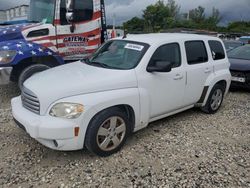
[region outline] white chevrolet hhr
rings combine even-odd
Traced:
[[[145,34],[143,35],[132,35],[108,41],[95,53],[88,59],[54,68],[35,75],[26,81],[21,96],[16,98],[12,99],[12,108],[15,121],[22,128],[33,138],[48,147],[57,150],[78,150],[86,147],[90,151],[101,156],[107,156],[119,151],[130,134],[145,127],[151,122],[177,113],[195,107],[199,107],[207,113],[215,113],[220,107],[229,88],[231,80],[229,69],[229,62],[222,41],[218,38],[206,36],[186,34]]]

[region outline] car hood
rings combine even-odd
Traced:
[[[103,92],[103,91],[137,87],[137,81],[136,76],[134,70],[114,70],[91,66],[79,61],[78,62],[72,63],[54,68],[37,74],[33,76],[24,83],[24,87],[34,93],[38,98],[40,102],[41,106],[41,114],[45,113],[50,105],[56,101],[63,98],[84,94],[96,92]]]
[[[250,71],[250,60],[236,59],[231,58],[229,59],[230,63],[230,70],[241,71]]]

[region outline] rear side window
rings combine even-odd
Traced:
[[[191,65],[195,64],[204,63],[208,61],[208,57],[207,52],[205,45],[203,41],[187,41],[186,43],[185,41],[185,45],[186,51],[188,64]]]
[[[157,61],[171,62],[173,68],[178,67],[181,65],[181,57],[180,48],[178,43],[170,43],[172,44],[167,44],[160,47],[156,50],[151,59],[150,64],[152,64]]]
[[[212,41],[212,40],[208,42],[211,50],[212,56],[214,60],[220,60],[225,58],[225,53],[222,45],[221,42],[217,41]]]

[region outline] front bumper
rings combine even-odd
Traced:
[[[5,85],[9,83],[10,82],[10,78],[11,74],[13,68],[11,67],[0,67],[0,85]]]
[[[233,89],[236,88],[234,89],[239,88],[243,88],[250,89],[250,72],[245,72],[235,71],[231,70],[231,73],[233,77],[239,78],[243,78],[244,80],[244,82],[240,81],[238,81],[232,80],[231,84],[231,88]]]
[[[231,84],[230,88],[231,86],[231,89],[250,89],[250,83],[243,83],[232,81]]]
[[[11,102],[12,108],[12,112],[14,119],[19,127],[26,131],[30,136],[42,144],[52,149],[68,151],[73,150],[78,150],[83,148],[83,142],[79,142],[81,136],[75,136],[74,131],[75,127],[80,127],[75,122],[66,119],[56,118],[49,116],[41,116],[29,111],[22,106],[21,97],[13,98]]]

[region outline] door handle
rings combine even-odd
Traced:
[[[174,80],[179,80],[183,79],[183,75],[179,74],[176,74],[174,78]]]
[[[210,70],[212,69],[206,68],[204,72],[207,73],[211,73],[212,71]]]

